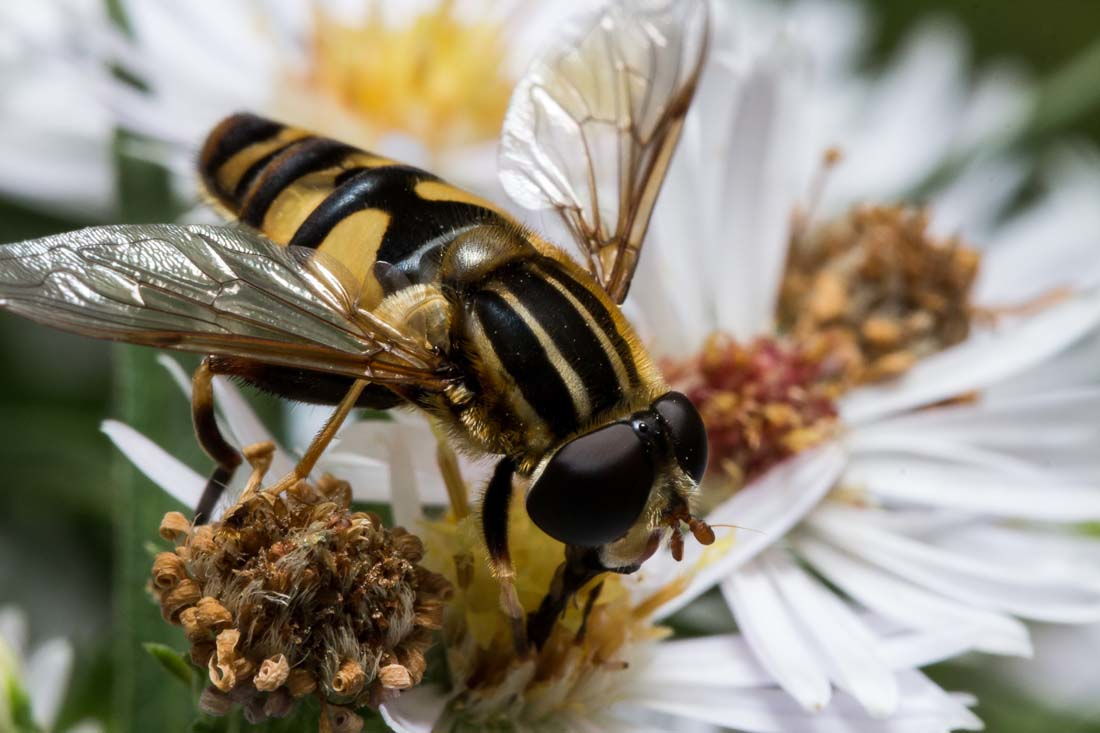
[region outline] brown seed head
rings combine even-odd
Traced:
[[[974,314],[969,300],[980,262],[980,255],[956,239],[938,239],[929,232],[927,212],[900,205],[856,207],[849,214],[792,241],[777,311],[780,329],[809,349],[829,354],[838,367],[834,372],[840,389],[891,378],[908,370],[919,359],[965,340]]]
[[[154,562],[152,587],[167,620],[182,626],[191,646],[191,659],[208,670],[211,685],[203,694],[202,709],[218,715],[228,710],[227,701],[241,706],[250,722],[286,715],[300,698],[317,692],[327,703],[352,706],[375,705],[420,681],[425,669],[423,654],[432,642],[432,630],[440,627],[444,600],[450,597],[451,586],[443,577],[418,565],[425,551],[419,539],[403,529],[386,530],[377,516],[350,511],[351,490],[348,483],[325,477],[315,483],[301,481],[280,495],[261,488],[263,474],[270,463],[271,446],[261,445],[246,451],[255,468],[248,489],[218,522],[172,535],[181,545],[173,552],[160,553]],[[346,711],[341,725],[354,727],[357,716]],[[183,526],[174,518],[162,526]]]

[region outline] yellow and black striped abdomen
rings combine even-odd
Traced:
[[[249,114],[238,114],[224,120],[208,137],[200,158],[200,174],[208,194],[232,215],[281,244],[315,249],[336,258],[369,289],[374,280],[368,276],[376,260],[399,267],[415,283],[427,276],[421,269],[425,252],[448,241],[463,230],[479,224],[509,221],[490,203],[447,184],[428,172],[298,129]]]
[[[466,295],[467,332],[482,365],[482,377],[500,397],[495,409],[498,419],[516,418],[529,429],[527,439],[534,444],[557,441],[575,432],[594,419],[618,408],[629,409],[648,398],[651,368],[614,304],[599,297],[561,263],[548,257],[538,256],[514,262],[497,270]]]

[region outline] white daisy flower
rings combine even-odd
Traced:
[[[1089,204],[1100,192],[1100,159],[1065,161],[1051,178],[1052,193],[1001,225],[994,220],[1021,175],[1010,162],[975,165],[931,203],[932,222],[899,206],[864,206],[818,230],[793,215],[812,189],[809,171],[834,142],[845,143],[825,212],[838,212],[857,202],[885,202],[924,180],[936,165],[922,151],[927,142],[943,153],[1021,123],[1006,111],[1027,106],[1009,87],[999,88],[996,116],[974,109],[987,95],[966,93],[955,72],[942,75],[948,94],[905,65],[924,70],[927,58],[959,58],[937,30],[925,52],[912,51],[885,77],[899,89],[855,96],[851,112],[830,118],[877,120],[895,135],[863,128],[856,137],[837,136],[806,89],[807,62],[823,56],[820,47],[799,52],[797,24],[759,50],[716,32],[716,53],[689,119],[633,293],[652,350],[674,365],[670,377],[698,401],[712,438],[712,481],[740,487],[708,515],[708,521],[749,527],[721,551],[692,547],[682,565],[691,574],[687,589],[657,611],[660,619],[717,584],[760,668],[807,711],[828,709],[841,691],[877,719],[905,708],[905,684],[879,649],[883,632],[961,633],[963,649],[1023,656],[1032,650],[1021,618],[1062,623],[1100,622],[1100,577],[1090,562],[1100,543],[1072,534],[1075,524],[1100,517],[1095,454],[1100,387],[1088,359],[1096,347],[1084,340],[1100,323],[1100,267],[1094,255],[1100,218]],[[640,591],[665,583],[677,571],[670,557],[657,555],[638,574]],[[961,243],[938,233],[959,231],[957,215],[978,212]],[[823,387],[828,370],[858,370],[857,378]],[[987,243],[979,253],[964,246],[979,235]],[[849,160],[860,173],[841,186]],[[875,113],[877,98],[896,100]],[[728,341],[707,340],[715,331],[729,335]]]
[[[86,42],[85,28],[106,24],[105,5],[98,0],[60,0],[50,3],[19,0],[0,5],[0,74],[5,92],[0,98],[0,184],[1,194],[49,210],[84,216],[103,216],[113,208],[115,195],[112,151],[113,122],[94,94],[95,85],[107,75],[99,69]]]
[[[968,642],[962,634],[920,630],[882,633],[875,641],[877,651],[896,673],[904,699],[888,722],[868,719],[855,700],[842,693],[824,710],[809,714],[779,688],[738,633],[681,640],[662,640],[668,632],[650,622],[646,610],[675,595],[681,583],[678,574],[646,600],[631,599],[618,576],[608,579],[587,625],[583,643],[551,639],[537,663],[517,659],[508,645],[479,647],[477,641],[509,635],[510,623],[497,604],[498,584],[490,574],[475,530],[451,520],[424,521],[418,499],[437,506],[446,502],[446,491],[435,467],[434,441],[423,422],[400,416],[397,424],[365,420],[346,426],[317,469],[351,481],[354,497],[362,501],[393,501],[396,523],[411,528],[425,540],[429,558],[424,562],[447,575],[461,590],[443,635],[450,676],[463,687],[449,690],[428,686],[408,691],[382,708],[387,723],[396,731],[426,733],[442,723],[478,727],[503,720],[535,730],[624,731],[717,730],[717,725],[749,731],[799,731],[827,733],[838,728],[863,733],[979,729],[981,724],[969,711],[970,697],[945,693],[912,667],[958,653]],[[186,505],[196,503],[206,480],[131,427],[108,420],[103,429],[121,450],[149,479]],[[519,594],[528,604],[538,604],[560,559],[560,547],[522,517],[512,517],[513,553],[523,565]],[[232,384],[214,381],[221,416],[238,446],[274,439]],[[467,674],[478,664],[499,665],[505,674],[493,684],[476,683]],[[580,609],[571,609],[561,627],[565,636],[576,633]],[[167,356],[161,361],[185,387],[184,372]],[[460,582],[455,568],[465,565],[469,578]],[[464,475],[477,475],[480,467],[467,465]],[[467,554],[474,562],[455,564],[457,557]],[[290,470],[288,458],[271,470]],[[775,472],[775,481],[786,481],[783,471]],[[377,460],[359,452],[370,447]]]
[[[669,573],[665,585],[649,585],[647,596],[629,594],[630,578],[616,575],[604,576],[599,590],[591,590],[564,612],[548,642],[536,652],[518,655],[512,646],[510,621],[500,608],[498,581],[490,575],[475,528],[449,518],[422,524],[418,530],[427,547],[427,563],[450,578],[457,592],[446,612],[442,636],[450,688],[426,686],[383,706],[383,716],[392,729],[401,733],[428,733],[433,730],[630,731],[715,731],[729,729],[761,733],[850,731],[856,733],[898,733],[981,729],[981,723],[967,708],[973,701],[969,696],[946,693],[913,668],[958,654],[970,644],[964,629],[896,630],[881,626],[868,636],[866,650],[896,674],[898,703],[888,718],[869,718],[859,699],[843,690],[818,709],[806,710],[777,684],[771,672],[754,654],[750,639],[737,633],[668,640],[668,631],[653,622],[653,609],[673,602],[685,586],[683,574]],[[519,570],[516,579],[519,602],[529,614],[547,591],[562,556],[562,547],[533,527],[517,501],[510,519],[510,544]],[[797,478],[799,469],[788,463],[761,480],[774,490]],[[813,653],[811,649],[790,649],[795,658]],[[462,562],[468,551],[474,562]]]
[[[43,642],[31,650],[28,643],[29,639],[26,615],[14,607],[0,607],[0,731],[23,730],[32,724],[46,733],[53,733],[68,685],[73,663],[73,648],[65,638],[53,638]],[[91,721],[85,721],[65,729],[71,733],[96,733],[104,729],[99,724]]]
[[[219,119],[242,110],[276,118],[433,171],[481,191],[495,191],[495,143],[513,83],[540,42],[574,6],[573,2],[531,4],[522,0],[390,3],[361,0],[342,1],[276,0],[260,3],[182,4],[165,0],[122,0],[131,34],[104,27],[101,36],[106,62],[116,63],[145,87],[141,90],[119,79],[106,90],[106,101],[121,127],[156,142],[169,144],[167,150],[143,152],[166,161],[193,190],[195,148]]]

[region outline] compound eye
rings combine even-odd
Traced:
[[[621,537],[633,526],[645,507],[654,479],[654,466],[647,450],[628,424],[615,423],[574,439],[561,448],[550,460],[529,491],[526,501],[528,514],[537,526],[553,538],[571,546],[596,547]]]
[[[701,482],[707,466],[708,454],[708,440],[705,426],[697,410],[686,396],[678,392],[667,392],[652,405],[664,423],[671,437],[677,460],[681,468],[697,483]]]

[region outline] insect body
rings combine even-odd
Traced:
[[[690,500],[706,466],[706,435],[698,414],[685,397],[669,390],[618,308],[630,284],[647,224],[706,55],[706,8],[700,0],[683,0],[655,8],[647,2],[613,4],[531,67],[513,97],[502,140],[502,184],[521,205],[557,210],[582,251],[584,267],[489,203],[421,170],[251,114],[231,116],[210,133],[199,159],[205,191],[237,226],[103,226],[0,248],[0,305],[30,318],[89,335],[208,354],[194,379],[193,414],[199,440],[218,465],[196,513],[203,518],[241,459],[217,431],[210,387],[213,374],[231,375],[291,400],[340,405],[331,428],[355,405],[386,409],[404,403],[424,410],[467,450],[501,456],[483,501],[483,528],[490,555],[503,576],[511,574],[506,521],[515,477],[525,484],[527,509],[536,524],[568,547],[557,584],[528,625],[533,641],[542,641],[567,598],[600,571],[634,572],[664,537],[685,522],[700,541],[713,540],[708,527],[690,514]],[[321,451],[332,430],[325,430],[306,455]]]

